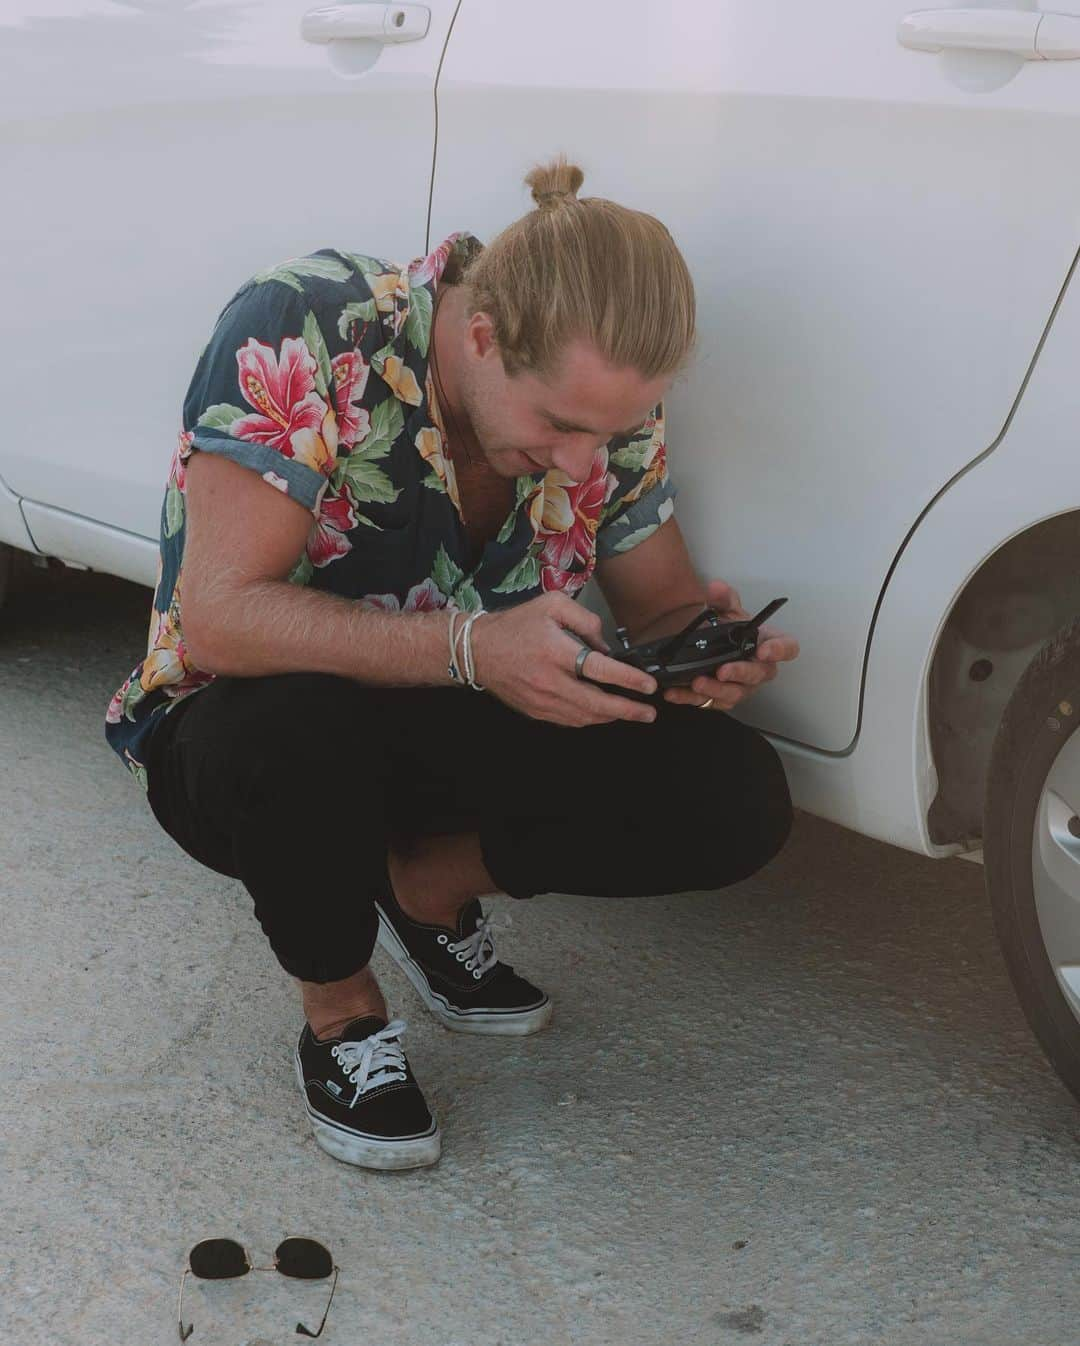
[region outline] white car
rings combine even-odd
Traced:
[[[643,0],[438,0],[308,6],[305,0],[0,0],[5,422],[0,448],[0,543],[154,585],[162,495],[187,382],[220,308],[251,273],[327,245],[408,261],[459,228],[487,237],[528,208],[523,172],[561,150],[586,170],[585,191],[653,212],[668,224],[696,276],[701,322],[700,357],[668,399],[669,449],[681,523],[701,571],[733,582],[751,611],[785,594],[781,625],[800,639],[802,655],[736,713],[768,734],[784,759],[796,805],[858,831],[932,857],[981,853],[1003,950],[1026,1013],[1060,1076],[1080,1096],[1080,285],[1073,277],[1080,236],[1080,0],[1056,0],[1053,14],[1023,0],[912,12],[893,0],[693,0],[674,6]]]

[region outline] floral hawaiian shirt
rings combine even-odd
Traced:
[[[259,473],[268,486],[291,496],[312,512],[313,526],[288,580],[298,585],[324,589],[389,613],[446,608],[495,610],[555,590],[578,595],[600,558],[628,550],[644,540],[672,513],[675,492],[667,471],[662,404],[633,434],[615,437],[596,451],[589,479],[578,484],[556,469],[517,478],[511,514],[471,568],[453,467],[427,368],[433,304],[440,283],[452,284],[482,245],[472,235],[459,232],[424,257],[404,265],[328,248],[285,262],[246,281],[220,315],[187,392],[161,513],[159,562],[146,655],[113,696],[106,715],[106,739],[145,788],[143,749],[148,735],[170,709],[214,680],[190,658],[183,638],[182,611],[186,463],[195,450],[223,455]]]

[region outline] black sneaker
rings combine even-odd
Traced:
[[[331,1155],[348,1163],[376,1169],[405,1169],[435,1164],[441,1153],[440,1129],[415,1080],[398,1040],[407,1025],[398,1018],[389,1023],[375,1015],[350,1021],[339,1036],[320,1042],[306,1023],[300,1035],[295,1056],[296,1073],[317,1144]]]
[[[455,1031],[496,1035],[527,1035],[543,1029],[551,1019],[553,1005],[546,994],[513,972],[513,967],[496,959],[492,937],[493,923],[484,916],[478,899],[471,900],[459,915],[457,929],[412,921],[391,894],[376,901],[379,918],[378,942],[400,966],[429,1009],[444,1026]]]

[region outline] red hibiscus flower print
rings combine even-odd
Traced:
[[[414,285],[426,284],[435,277],[441,277],[455,242],[463,235],[459,232],[453,234],[429,254],[410,263],[408,269],[409,280]]]
[[[447,606],[447,599],[431,577],[419,584],[414,586],[408,592],[403,606],[395,594],[367,595],[361,601],[364,606],[389,613],[438,610]]]
[[[107,724],[119,724],[122,718],[122,713],[125,696],[132,682],[133,678],[129,677],[112,697],[106,715]]]
[[[191,446],[194,436],[194,431],[181,431],[179,435],[170,466],[169,481],[174,481],[178,489],[183,493],[186,487],[186,464],[191,452]]]
[[[602,446],[595,455],[589,477],[583,483],[575,483],[562,472],[548,472],[543,484],[543,499],[533,511],[538,536],[545,543],[539,555],[542,587],[545,591],[559,590],[573,594],[583,587],[595,567],[595,541],[602,508],[617,483],[607,472],[608,456],[606,447]]]
[[[283,341],[279,359],[270,347],[260,343],[253,337],[236,353],[241,393],[257,414],[241,417],[230,425],[230,434],[241,439],[266,444],[290,458],[295,456],[291,437],[301,431],[309,431],[319,436],[329,409],[314,390],[315,360],[302,339],[289,337]]]
[[[591,576],[595,561],[588,563],[584,571],[578,572],[563,570],[555,566],[545,564],[541,554],[541,587],[546,592],[561,592],[572,598],[580,591]]]
[[[346,535],[357,526],[356,501],[344,480],[337,495],[328,490],[323,496],[319,508],[319,515],[309,534],[306,546],[307,556],[315,567],[322,568],[351,551],[351,545]]]
[[[347,449],[366,436],[370,426],[370,418],[367,410],[355,404],[362,398],[368,381],[369,365],[356,350],[336,356],[332,361],[333,383],[339,445]]]

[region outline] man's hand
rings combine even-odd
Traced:
[[[701,706],[706,698],[713,698],[712,708],[728,710],[747,698],[763,683],[771,681],[777,676],[779,662],[793,660],[798,657],[800,646],[795,638],[767,624],[760,627],[755,660],[733,662],[720,667],[712,674],[698,675],[689,686],[669,688],[663,693],[664,699],[675,704]],[[706,603],[717,610],[723,620],[747,620],[752,614],[743,609],[738,593],[732,586],[720,580],[713,580],[706,585]]]
[[[477,681],[509,706],[534,718],[577,727],[621,719],[652,722],[658,713],[653,706],[604,692],[592,684],[601,681],[651,694],[657,685],[653,677],[605,655],[601,619],[564,594],[552,593],[479,618],[470,629]],[[575,676],[575,662],[584,642],[593,648],[584,661],[582,680]]]

